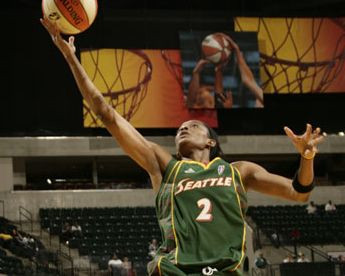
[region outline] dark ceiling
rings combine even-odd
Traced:
[[[102,0],[98,0],[100,8],[108,11],[113,10],[139,10],[143,11],[160,10],[199,12],[225,11],[231,15],[241,16],[341,16],[345,15],[345,0],[302,0],[298,1],[292,0],[262,0],[258,1],[250,0],[225,0],[211,1],[189,0],[182,1],[152,0]],[[11,8],[38,8],[41,4],[41,0],[13,0],[2,3],[2,9]]]

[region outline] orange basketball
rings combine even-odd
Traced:
[[[211,34],[205,37],[203,41],[202,42],[202,51],[204,58],[215,64],[217,64],[225,62],[229,57],[231,53],[231,46],[226,36],[220,33],[214,33],[216,34]]]
[[[93,22],[97,14],[98,6],[97,0],[42,0],[42,9],[44,16],[50,20],[56,22],[58,27],[62,33],[69,34],[77,34],[86,30]]]

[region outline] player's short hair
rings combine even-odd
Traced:
[[[210,152],[210,154],[209,159],[212,160],[217,157],[219,157],[223,156],[223,152],[220,146],[220,143],[218,139],[218,136],[214,129],[212,129],[209,125],[204,122],[202,122],[205,127],[207,128],[209,136],[209,138],[215,140],[216,144],[214,147],[211,147]]]

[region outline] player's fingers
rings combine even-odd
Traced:
[[[51,33],[51,29],[49,25],[47,20],[45,19],[40,18],[40,21],[44,28],[50,33]]]
[[[288,137],[292,139],[296,139],[296,136],[291,129],[286,126],[285,125],[284,130],[285,132]]]
[[[314,131],[313,133],[315,134],[319,134],[321,131],[321,130],[318,126]]]
[[[75,40],[74,36],[70,36],[69,38],[69,42],[70,46],[73,46],[74,48],[74,40]]]
[[[45,17],[44,17],[41,22],[43,23],[46,28],[51,34],[55,32],[54,24],[49,20]]]
[[[306,129],[305,136],[306,134],[306,139],[309,140],[312,132],[312,127],[308,122],[306,125]]]
[[[41,24],[45,27],[46,27],[45,24],[44,20],[41,18],[39,19]]]
[[[320,143],[324,140],[325,137],[324,136],[320,136],[314,139],[313,140],[313,145],[316,145]]]
[[[321,132],[321,130],[319,127],[315,129],[312,133],[312,137],[315,138],[319,136]]]

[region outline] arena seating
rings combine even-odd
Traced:
[[[62,227],[65,222],[72,224],[76,222],[81,226],[82,232],[81,237],[72,237],[68,243],[71,248],[77,248],[80,255],[86,255],[90,256],[92,260],[99,263],[100,268],[106,269],[108,260],[113,253],[117,254],[119,258],[127,257],[134,263],[145,263],[149,260],[148,251],[148,247],[149,243],[153,238],[160,239],[160,232],[154,207],[138,207],[136,208],[79,208],[57,209],[40,209],[41,228],[47,228],[53,234],[62,236]]]
[[[337,210],[334,212],[324,212],[324,205],[317,205],[317,212],[314,214],[308,214],[306,211],[306,206],[298,205],[294,206],[267,206],[249,207],[246,215],[250,216],[262,232],[266,235],[271,238],[273,234],[277,234],[279,238],[279,242],[284,245],[291,245],[297,242],[300,244],[321,244],[319,245],[340,243],[345,244],[345,205],[337,205]]]
[[[21,260],[15,257],[11,256],[6,256],[6,252],[2,250],[0,258],[0,273],[14,275],[25,275],[24,268],[23,264]]]
[[[46,249],[39,239],[35,238],[28,234],[22,231],[19,231],[15,225],[14,225],[8,220],[0,216],[0,231],[1,235],[0,242],[0,274],[13,275],[58,275],[59,271],[53,267],[49,267],[50,265],[54,266],[55,263],[51,263],[51,261],[46,258],[47,253],[51,253]],[[24,242],[23,237],[30,238],[30,242]],[[21,237],[15,236],[14,229],[20,234]],[[26,265],[22,262],[26,259]],[[11,256],[6,253],[13,254]]]

